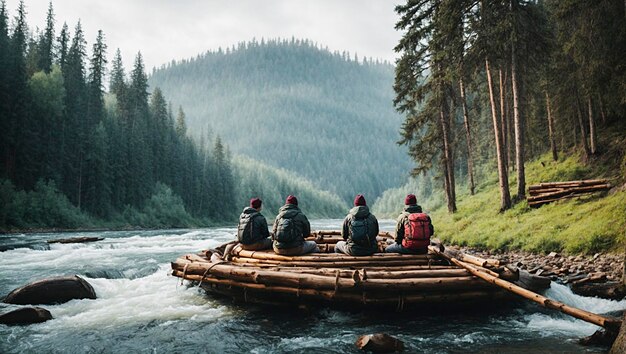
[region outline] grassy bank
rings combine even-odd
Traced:
[[[624,156],[621,150],[625,140],[615,137],[617,145],[607,144],[607,151],[589,163],[583,163],[579,154],[573,154],[553,162],[549,153],[526,165],[527,185],[551,181],[561,181],[598,178],[612,178],[611,183],[617,187],[606,193],[597,193],[591,196],[557,202],[534,209],[529,208],[526,201],[517,202],[513,208],[503,213],[498,213],[500,198],[496,173],[491,174],[479,187],[475,196],[470,196],[465,193],[459,196],[457,203],[458,212],[450,215],[443,205],[431,213],[438,237],[447,242],[459,245],[498,250],[520,250],[544,253],[554,251],[558,252],[591,254],[596,252],[617,250],[622,251],[626,240],[626,194],[623,177]],[[510,190],[515,191],[517,186],[515,176],[511,176]]]

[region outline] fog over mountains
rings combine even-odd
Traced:
[[[181,105],[185,111],[188,125],[196,135],[221,136],[234,154],[243,154],[271,166],[288,170],[311,181],[318,188],[335,193],[347,202],[357,193],[363,193],[371,203],[386,189],[397,186],[405,180],[411,167],[405,148],[396,144],[403,119],[392,107],[394,71],[393,65],[356,57],[347,53],[332,53],[308,41],[290,39],[243,43],[235,47],[206,53],[191,59],[172,63],[154,71],[149,78],[151,88],[160,87],[175,107]]]

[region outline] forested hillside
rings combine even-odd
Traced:
[[[359,192],[372,200],[388,188],[399,184],[405,179],[410,166],[404,149],[396,145],[401,118],[394,110],[392,104],[394,66],[364,58],[352,57],[346,53],[332,53],[308,41],[291,39],[241,43],[236,47],[206,53],[192,59],[172,63],[153,72],[149,79],[151,85],[161,87],[164,93],[176,105],[185,106],[189,124],[196,132],[209,131],[221,135],[235,153],[244,154],[272,166],[287,169],[310,180],[319,188],[336,193],[348,202]]]
[[[407,146],[415,163],[414,178],[402,187],[390,190],[377,201],[373,211],[390,216],[396,215],[402,207],[403,193],[415,192],[426,209],[434,212],[434,224],[440,223],[439,236],[455,243],[502,249],[521,248],[532,251],[594,252],[609,249],[624,242],[625,158],[626,116],[626,3],[620,0],[594,1],[562,0],[530,1],[409,1],[396,7],[399,18],[396,28],[405,32],[396,49],[400,56],[396,69],[394,106],[405,116],[400,143]],[[582,179],[609,178],[614,187],[608,194],[555,203],[532,210],[525,201],[528,183]]]

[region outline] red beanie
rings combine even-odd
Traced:
[[[298,205],[298,201],[296,197],[292,195],[289,195],[286,200],[286,204],[292,204],[297,206]]]
[[[252,198],[250,201],[250,207],[255,208],[253,209],[258,209],[262,204],[262,200],[258,198]]]
[[[412,205],[417,204],[416,200],[416,196],[412,194],[408,194],[405,199],[405,205]]]
[[[354,201],[354,205],[357,206],[365,206],[366,204],[366,202],[364,196],[360,194],[359,194],[355,197]]]

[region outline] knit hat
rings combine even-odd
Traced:
[[[363,195],[359,194],[355,197],[354,201],[354,205],[357,206],[364,206],[366,205],[366,201]]]
[[[292,195],[289,195],[286,199],[286,204],[292,204],[297,206],[298,205],[298,201],[296,197]]]
[[[262,204],[262,200],[258,198],[252,198],[250,201],[250,207],[255,208],[253,209],[258,209]]]
[[[405,199],[405,205],[413,205],[417,204],[416,200],[416,196],[413,194],[408,194]]]

